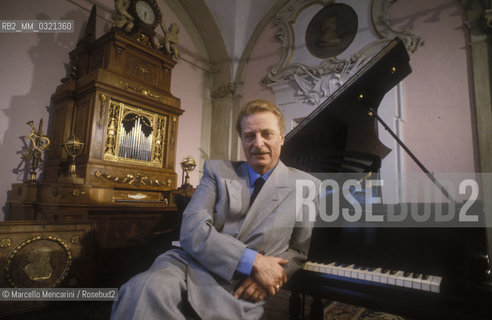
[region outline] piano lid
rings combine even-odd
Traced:
[[[408,54],[403,43],[400,39],[396,38],[388,43],[383,49],[370,60],[352,77],[291,131],[286,136],[282,152],[282,161],[289,165],[295,166],[292,160],[301,154],[305,155],[328,150],[339,152],[349,151],[359,153],[365,153],[383,158],[391,151],[378,139],[377,124],[369,114],[368,106],[376,110],[385,94],[399,82],[411,73]]]

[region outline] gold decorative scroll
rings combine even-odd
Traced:
[[[98,170],[93,174],[98,178],[103,178],[107,180],[112,182],[131,185],[136,186],[165,186],[170,187],[172,184],[172,180],[173,179],[169,178],[165,181],[155,179],[151,179],[147,176],[143,176],[139,173],[131,174],[129,173],[122,177],[118,177],[112,176]]]
[[[104,160],[113,161],[157,167],[161,167],[166,153],[168,117],[166,116],[151,112],[116,101],[111,101],[109,111],[105,149]]]
[[[120,83],[125,89],[133,91],[157,100],[161,99],[160,98],[160,96],[156,95],[153,94],[149,89],[142,87],[138,88],[138,87],[131,86],[130,84],[126,82],[120,81]]]

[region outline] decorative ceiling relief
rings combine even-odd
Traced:
[[[424,41],[418,36],[414,34],[408,30],[398,30],[394,29],[391,25],[389,16],[388,11],[391,6],[399,0],[372,0],[371,7],[371,16],[374,28],[377,34],[383,39],[392,39],[395,37],[399,37],[404,43],[406,48],[410,53],[414,53],[418,48],[420,46],[424,44]]]
[[[274,19],[274,24],[278,29],[275,35],[275,40],[282,42],[282,55],[280,60],[270,68],[263,82],[273,88],[278,83],[292,82],[296,91],[296,95],[302,102],[316,106],[334,92],[361,67],[391,40],[398,35],[403,41],[408,51],[414,53],[423,42],[420,38],[409,31],[399,31],[391,26],[388,10],[397,0],[372,0],[370,7],[354,3],[359,6],[358,11],[342,1],[328,0],[291,0],[278,12]],[[359,15],[362,22],[367,15],[371,17],[373,30],[380,38],[365,44],[366,38],[359,34],[359,28],[365,28],[358,25]],[[358,36],[357,45],[350,46]],[[356,51],[355,47],[362,48]],[[319,10],[315,11],[318,6]]]

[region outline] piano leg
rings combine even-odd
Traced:
[[[300,320],[304,317],[301,318],[301,296],[299,293],[295,292],[291,292],[291,294],[289,300],[289,319],[292,320]]]
[[[314,297],[313,301],[311,305],[311,318],[309,319],[316,320],[323,320],[323,303],[320,297]]]

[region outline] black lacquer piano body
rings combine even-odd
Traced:
[[[297,272],[288,283],[291,291],[290,309],[291,319],[300,319],[304,313],[304,295],[312,296],[311,319],[322,319],[324,299],[349,303],[414,319],[492,319],[492,285],[490,281],[490,267],[487,254],[486,228],[332,228],[314,227],[306,268]],[[411,72],[409,57],[403,44],[398,38],[390,43],[286,136],[281,158],[284,163],[308,172],[354,172],[361,173],[378,172],[382,158],[390,151],[378,139],[376,121],[369,114],[369,107],[375,112],[385,94]],[[383,214],[387,206],[379,204],[372,209]]]

